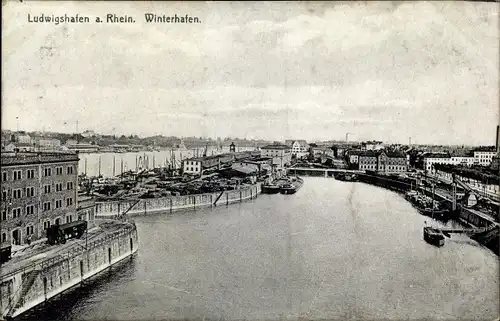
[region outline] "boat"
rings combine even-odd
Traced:
[[[435,246],[440,247],[444,245],[445,241],[445,237],[443,233],[439,230],[431,227],[429,226],[425,226],[423,230],[423,232],[424,240],[428,243]]]
[[[423,208],[425,209],[421,210],[422,214],[427,216],[443,220],[449,219],[450,214],[450,210],[446,209],[436,209],[432,210],[431,208]]]
[[[302,187],[303,183],[303,179],[297,177],[289,180],[285,184],[281,185],[280,189],[280,193],[283,194],[293,194],[295,193]]]
[[[275,194],[280,192],[280,185],[273,183],[269,182],[271,183],[266,183],[262,185],[261,190],[262,193],[267,194]]]
[[[418,192],[413,190],[409,190],[411,191],[406,192],[405,197],[405,199],[409,201],[413,201],[418,195]]]

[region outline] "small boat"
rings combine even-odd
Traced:
[[[439,230],[431,227],[430,226],[426,226],[425,228],[424,226],[423,232],[424,240],[428,243],[435,246],[440,247],[444,245],[445,241],[445,237],[443,233]]]
[[[297,192],[302,186],[303,185],[303,181],[301,178],[297,177],[295,178],[290,180],[286,183],[281,186],[280,189],[281,194],[293,194]]]

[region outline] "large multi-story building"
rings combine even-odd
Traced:
[[[281,144],[271,144],[273,145],[268,145],[261,148],[261,157],[267,157],[272,158],[272,164],[276,166],[283,167],[291,163],[291,147]]]
[[[496,149],[493,145],[489,147],[481,147],[474,149],[473,154],[474,152],[474,163],[475,165],[486,166],[490,166],[491,163],[493,158],[497,153]]]
[[[451,155],[447,153],[440,153],[442,154],[434,153],[423,154],[423,165],[425,172],[430,173],[434,171],[433,164],[441,164],[456,165],[471,166],[475,164],[475,157],[466,155],[458,155],[460,154]]]
[[[377,159],[378,155],[377,152],[373,151],[366,151],[359,153],[358,158],[359,166],[359,170],[370,171],[376,171],[377,169]]]
[[[371,151],[360,152],[358,155],[359,169],[367,171],[375,171],[385,173],[398,173],[407,172],[408,168],[406,156],[400,153],[390,151],[378,150],[380,151],[369,150]]]
[[[45,231],[50,225],[67,223],[79,219],[76,215],[77,209],[77,182],[78,154],[54,153],[1,153],[1,188],[2,192],[1,201],[1,242],[9,242],[20,246],[30,240],[34,240],[45,237]]]

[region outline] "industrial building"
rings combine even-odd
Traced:
[[[21,245],[27,242],[45,237],[45,229],[54,224],[61,224],[77,220],[77,182],[78,154],[54,153],[1,153],[1,187],[2,191],[1,202],[1,242],[7,242],[17,245]]]

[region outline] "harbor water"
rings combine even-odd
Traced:
[[[95,176],[112,177],[131,170],[134,171],[142,169],[149,169],[165,167],[174,162],[179,169],[182,160],[196,156],[202,156],[204,152],[204,148],[196,149],[172,150],[149,151],[117,153],[79,153],[79,174],[85,174],[88,176]],[[213,147],[207,148],[207,156],[229,152],[229,146],[223,146],[220,150]],[[256,149],[251,147],[237,147],[236,151],[248,151]]]
[[[420,215],[402,196],[381,188],[360,183],[342,182],[329,178],[304,178],[304,186],[294,195],[260,195],[257,199],[232,205],[175,213],[157,213],[135,218],[139,235],[140,248],[137,254],[85,286],[77,288],[40,309],[22,317],[27,320],[72,320],[207,319],[246,320],[307,319],[369,320],[384,319],[437,319],[492,320],[498,317],[499,288],[498,279],[498,256],[465,236],[454,236],[440,249],[423,242],[423,222],[431,223],[431,219]]]

